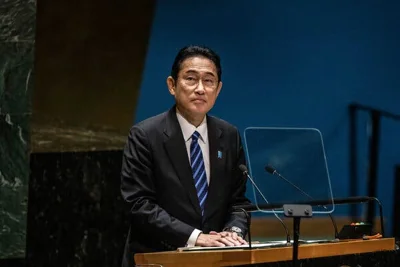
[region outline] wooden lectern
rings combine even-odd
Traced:
[[[238,249],[224,250],[187,252],[172,251],[168,252],[148,253],[135,254],[135,260],[136,264],[160,264],[165,267],[176,267],[191,266],[195,267],[222,266],[234,266],[261,263],[268,263],[292,260],[292,247],[278,247],[280,248],[246,249]],[[335,243],[311,244],[307,244],[299,246],[298,256],[299,260],[306,259],[345,255],[367,253],[382,251],[389,251],[395,249],[395,242],[394,237],[374,240],[360,240],[342,241]]]

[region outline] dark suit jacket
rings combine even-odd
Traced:
[[[143,121],[131,128],[126,146],[124,150],[121,177],[121,190],[123,198],[130,206],[131,223],[123,258],[123,266],[133,266],[133,254],[139,252],[150,252],[172,250],[185,245],[194,228],[200,229],[205,233],[212,231],[222,231],[225,227],[236,226],[247,232],[246,220],[243,214],[231,212],[231,207],[236,204],[245,204],[249,202],[245,195],[246,181],[237,166],[246,163],[240,137],[237,129],[223,120],[207,115],[207,119],[210,159],[210,182],[205,207],[204,218],[202,216],[182,131],[178,122],[175,106],[169,111]]]

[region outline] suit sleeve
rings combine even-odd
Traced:
[[[231,196],[232,196],[230,204],[231,208],[236,205],[243,205],[251,203],[245,195],[246,191],[246,183],[247,179],[244,178],[242,173],[238,167],[239,165],[244,164],[245,166],[246,162],[244,152],[239,132],[236,129],[236,136],[235,140],[236,142],[235,147],[236,147],[234,159],[232,175],[233,183]],[[247,221],[246,217],[244,213],[239,211],[237,212],[233,212],[229,211],[232,213],[228,214],[228,219],[225,224],[224,228],[235,226],[241,228],[245,237],[248,230]]]
[[[155,186],[155,179],[153,171],[154,165],[151,147],[148,139],[144,130],[134,125],[131,130],[123,153],[121,176],[121,192],[124,199],[130,205],[131,225],[136,228],[139,227],[139,232],[144,235],[157,240],[164,245],[166,241],[170,245],[177,247],[181,247],[185,245],[194,228],[191,226],[171,216],[157,204],[157,194]]]

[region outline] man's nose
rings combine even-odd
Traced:
[[[202,82],[202,80],[200,80],[197,87],[196,86],[195,92],[199,94],[203,94],[205,93],[205,89],[204,86]]]

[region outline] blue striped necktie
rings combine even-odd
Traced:
[[[198,139],[200,135],[196,130],[192,136],[192,140],[190,148],[190,152],[191,166],[195,185],[202,213],[203,216],[204,212],[205,201],[207,197],[208,186],[207,182],[207,178],[205,170],[204,161],[201,149],[199,144]]]

